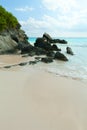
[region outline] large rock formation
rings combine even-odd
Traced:
[[[20,29],[11,29],[13,30],[9,30],[7,33],[7,30],[1,33],[0,34],[0,54],[6,53],[9,52],[7,53],[11,52],[10,53],[16,52],[17,48],[18,50],[22,50],[26,44],[26,46],[29,46],[30,45],[28,41],[28,38],[24,31],[23,31]]]
[[[53,59],[57,60],[68,61],[68,59],[64,54],[60,53],[61,49],[58,48],[57,45],[51,43],[53,43],[53,40],[49,34],[45,33],[44,33],[42,37],[37,38],[34,44],[34,47],[38,48],[42,48],[40,49],[45,50],[45,56],[46,54],[47,58],[42,58],[42,60],[41,61],[46,63],[54,61],[53,60]],[[63,41],[60,40],[62,42],[64,43],[66,41],[62,40]]]
[[[63,54],[59,52],[56,52],[54,59],[65,61],[68,61],[68,58]]]
[[[11,53],[15,52],[18,46],[17,42],[16,42],[13,40],[12,39],[9,35],[5,36],[1,36],[0,34],[0,54],[7,53]]]
[[[21,50],[24,46],[25,44],[29,45],[28,38],[24,31],[22,29],[21,31],[21,26],[16,17],[11,14],[13,13],[11,13],[6,10],[1,6],[0,7],[0,54],[6,53],[8,52],[9,54],[9,52],[11,53],[15,52],[16,49],[20,49]]]

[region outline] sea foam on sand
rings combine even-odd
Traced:
[[[20,69],[18,69],[15,71],[11,70],[13,69],[5,70],[0,70],[0,130],[87,130],[87,83],[82,82],[78,80],[74,80],[69,78],[60,77],[53,74],[48,73],[43,70],[37,68],[37,67],[33,66],[29,66],[29,67],[28,71],[24,71]]]

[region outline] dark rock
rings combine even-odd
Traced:
[[[40,57],[35,57],[36,60],[40,60],[42,58]]]
[[[19,44],[20,42],[26,44],[30,43],[28,42],[28,38],[24,31],[20,29],[11,29],[13,30],[9,30],[10,35],[12,36],[14,40],[17,40],[18,39]]]
[[[32,56],[36,55],[36,53],[33,49],[32,51],[30,51],[28,55],[32,57]]]
[[[53,52],[54,51],[61,51],[61,49],[56,46],[58,45],[52,45]]]
[[[66,50],[67,53],[71,55],[75,55],[74,54],[71,48],[69,47],[67,47]]]
[[[47,51],[51,49],[52,51],[52,48],[50,44],[43,39],[45,38],[37,38],[35,43],[34,44],[35,48],[36,47],[42,48]]]
[[[23,66],[27,64],[27,62],[21,62],[23,63],[19,63],[18,65]]]
[[[36,59],[35,61],[30,61],[29,64],[32,65],[36,64],[37,63]]]
[[[43,37],[45,40],[46,41],[50,43],[56,43],[67,44],[67,41],[63,39],[64,40],[58,39],[53,39],[48,33],[44,33],[43,36]]]
[[[46,42],[44,40],[44,38],[40,37],[39,37],[36,39],[34,46],[35,44],[36,47],[40,45],[38,44],[43,45],[42,43]],[[41,45],[40,47],[42,47]]]
[[[11,38],[18,43],[19,42],[18,38],[14,35],[11,35]]]
[[[59,52],[56,52],[54,59],[56,59],[64,61],[68,61],[67,57],[63,54]]]
[[[35,46],[35,50],[34,50],[36,55],[39,55],[37,56],[42,55],[46,55],[46,50],[42,48],[36,47]]]
[[[67,41],[66,40],[54,39],[50,41],[52,42],[50,43],[58,43],[63,44],[67,44]]]
[[[51,51],[48,51],[46,55],[49,57],[54,58],[55,56],[55,52]]]
[[[41,61],[45,63],[49,63],[53,62],[53,58],[45,57],[46,58],[41,58]]]
[[[19,50],[23,49],[24,46],[29,45],[31,44],[28,42],[28,38],[24,31],[20,29],[20,23],[16,29],[16,27],[14,28],[10,28],[5,30],[1,32],[0,33],[0,44],[1,48],[0,49],[0,54],[1,54],[5,53],[3,54],[8,53],[13,53],[13,52],[17,53],[17,50]]]
[[[4,68],[11,68],[11,65],[7,66],[4,66]]]
[[[44,39],[48,42],[52,41],[52,38],[48,33],[44,33],[43,36]]]
[[[35,43],[34,44],[35,47],[41,48],[45,50],[45,51],[49,51],[53,49],[52,48],[51,44],[44,40],[44,38],[37,38]]]
[[[58,43],[67,44],[67,41],[65,40],[60,40],[60,42]]]
[[[32,45],[28,44],[24,44],[20,43],[19,45],[20,51],[21,49],[21,54],[24,54],[32,52],[34,48]]]

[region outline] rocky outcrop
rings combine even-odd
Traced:
[[[68,61],[67,57],[63,54],[59,52],[56,52],[54,59],[65,61]]]
[[[43,57],[45,58],[41,58],[41,61],[45,63],[49,63],[53,62],[53,59],[48,57]]]
[[[64,40],[58,39],[54,39],[50,42],[52,43],[56,43],[63,44],[67,44],[67,41],[63,39]]]
[[[13,14],[9,12],[4,8],[1,6],[0,7],[0,54],[7,53],[7,52],[9,53],[13,53],[16,49],[20,49],[21,50],[23,46],[23,45],[28,44],[29,44],[27,35],[25,33],[22,29],[21,31],[21,26],[16,17],[14,16],[13,15]],[[20,44],[22,45],[20,48]]]
[[[13,29],[9,31],[9,33],[12,39],[19,43],[20,43],[24,44],[22,43],[27,44],[30,42],[28,42],[28,38],[24,31],[20,29]]]
[[[47,51],[61,51],[61,49],[59,49],[56,45],[52,45],[46,40],[42,37],[38,38],[37,38],[34,44],[35,47],[38,47],[43,49]]]
[[[74,54],[71,48],[69,47],[67,47],[66,50],[67,53],[71,55],[75,55]]]
[[[64,40],[59,39],[55,39],[51,37],[48,33],[44,33],[43,36],[43,37],[45,40],[46,41],[50,43],[58,43],[63,44],[67,44],[67,41],[63,39]]]
[[[44,53],[47,57],[46,58],[42,58],[41,61],[47,63],[52,62],[54,58],[56,60],[68,61],[68,58],[62,53],[60,53],[61,49],[57,47],[59,46],[56,45],[51,43],[63,43],[63,44],[67,43],[67,41],[58,39],[52,39],[52,38],[49,34],[45,33],[44,33],[42,37],[38,37],[35,42],[34,45],[35,48],[39,48],[45,51],[45,53]]]
[[[31,44],[28,42],[28,38],[24,31],[18,28],[13,28],[15,29],[5,30],[1,32],[0,33],[0,54],[6,53],[10,53],[17,52],[17,50],[23,50],[23,49],[26,45],[27,47]]]
[[[38,47],[43,49],[47,51],[52,50],[52,48],[51,44],[50,44],[46,41],[45,41],[43,37],[41,38],[37,38],[35,43],[34,44],[35,47]]]
[[[7,53],[12,53],[16,52],[18,46],[17,42],[16,42],[13,40],[12,39],[9,35],[5,36],[0,35],[0,54]]]
[[[33,47],[28,41],[28,38],[24,31],[19,28],[14,28],[16,29],[11,29],[7,31],[7,30],[2,32],[1,34],[0,32],[0,54],[9,53],[16,53],[18,49],[19,50],[21,51],[21,54],[26,54],[23,56],[37,56],[35,55],[39,56],[44,55],[47,57],[43,58],[39,58],[42,60],[37,60],[40,61],[41,61],[45,63],[50,63],[54,61],[52,60],[57,60],[68,61],[68,58],[62,53],[59,51],[63,51],[56,45],[51,43],[61,42],[59,43],[66,43],[66,41],[65,40],[53,39],[52,38],[49,34],[45,33],[44,33],[42,37],[38,37],[35,42]],[[67,48],[67,53],[74,55],[73,54],[73,53],[71,49],[72,48],[67,47],[66,50]],[[31,61],[29,64],[35,64],[38,62],[36,61],[34,62]],[[22,66],[27,64],[28,63],[19,63],[21,64],[18,64]]]
[[[47,42],[51,42],[52,41],[52,37],[47,33],[45,33],[44,32],[43,37]]]

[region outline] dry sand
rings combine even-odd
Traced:
[[[86,81],[85,83],[81,81],[75,80],[68,78],[60,77],[53,74],[48,73],[43,70],[37,69],[37,67],[33,66],[29,66],[28,69],[20,69],[16,71],[11,70],[0,70],[0,130],[87,130],[87,85]],[[18,63],[21,59],[21,57],[19,61],[18,59]],[[2,60],[4,59],[3,57]]]

